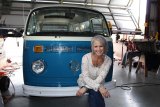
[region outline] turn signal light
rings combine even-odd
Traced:
[[[43,46],[39,45],[35,46],[34,47],[34,52],[37,53],[42,53],[43,51]]]

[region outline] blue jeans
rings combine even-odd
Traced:
[[[88,97],[89,107],[105,107],[105,104],[104,99],[100,92],[98,90],[97,92],[91,89],[89,89],[88,92],[89,93]]]

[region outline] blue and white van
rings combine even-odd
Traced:
[[[83,55],[91,51],[91,46],[90,41],[93,36],[97,34],[105,35],[104,36],[108,42],[109,48],[108,55],[113,61],[113,47],[112,40],[110,36],[111,34],[107,24],[107,22],[103,14],[96,10],[85,8],[67,6],[59,5],[61,6],[43,7],[37,8],[32,10],[29,15],[27,21],[23,34],[24,39],[23,56],[23,66],[24,86],[23,84],[24,93],[31,96],[57,96],[55,97],[64,96],[75,96],[76,92],[78,89],[77,80],[81,71],[81,60]],[[109,73],[106,78],[106,82],[112,81],[113,64],[110,69]]]

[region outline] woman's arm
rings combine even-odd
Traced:
[[[100,85],[105,78],[109,70],[110,66],[112,62],[110,58],[109,59],[107,58],[109,60],[105,60],[105,61],[101,69],[102,69],[102,71],[96,79],[94,80],[89,77],[89,67],[88,69],[89,63],[89,59],[88,61],[87,56],[86,56],[82,58],[82,75],[87,88],[94,89],[96,91],[97,91]]]
[[[91,62],[89,62],[89,58],[86,54],[83,58],[82,56],[82,63],[81,67],[82,71],[82,76],[85,86],[90,89],[95,89],[93,90],[97,91],[99,86],[101,85],[96,83],[95,82],[91,77],[90,79],[89,72],[89,67]]]

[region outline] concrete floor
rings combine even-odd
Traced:
[[[135,68],[133,68],[131,73],[129,73],[128,65],[126,68],[122,68],[120,64],[119,66],[117,60],[114,64],[113,80],[116,80],[116,88],[109,90],[111,97],[109,98],[105,98],[106,107],[159,107],[160,105],[160,100],[159,102],[160,96],[160,76],[156,75],[157,74],[150,71],[148,77],[144,77],[144,73],[142,68],[136,75],[135,70]],[[64,97],[60,98],[44,97],[29,97],[24,95],[23,92],[22,87],[23,81],[22,74],[22,70],[21,68],[18,70],[10,77],[14,85],[15,89],[15,96],[4,105],[4,107],[53,107],[89,107],[87,101],[87,96],[79,97]],[[130,89],[126,87],[125,86],[123,90],[120,86],[127,83],[138,83],[136,84],[131,84],[135,86],[134,87],[130,87]],[[13,93],[13,88],[11,84],[9,89],[11,93],[12,91]],[[140,84],[142,83],[153,83],[151,84]]]

